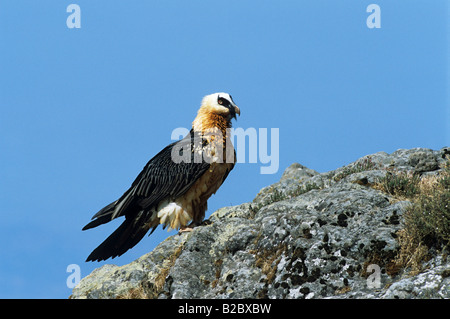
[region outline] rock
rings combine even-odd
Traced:
[[[425,299],[436,298],[448,299],[450,295],[450,264],[442,259],[440,255],[431,261],[426,263],[426,267],[430,267],[422,273],[411,277],[405,277],[395,282],[384,292],[379,295],[380,298],[390,299],[421,298]]]
[[[402,216],[411,203],[406,200],[400,201],[373,187],[390,169],[422,174],[435,174],[444,166],[446,150],[411,149],[397,151],[391,154],[381,152],[366,156],[335,171],[320,173],[296,163],[287,168],[279,182],[262,189],[251,203],[219,209],[210,216],[208,225],[195,228],[192,232],[169,237],[151,252],[125,266],[106,265],[95,270],[74,288],[71,298],[319,298],[450,298],[450,263],[437,253],[424,265],[422,273],[411,276],[406,269],[395,269],[392,263],[399,249],[396,232],[404,227]],[[371,267],[379,268],[378,285],[371,285],[374,273]]]
[[[320,174],[319,173],[302,165],[298,163],[294,163],[285,170],[280,180],[280,181],[291,180],[296,180],[300,182],[305,179],[312,177],[318,174]]]

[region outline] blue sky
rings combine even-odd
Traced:
[[[84,263],[86,256],[119,225],[120,220],[86,232],[80,230],[99,209],[117,198],[126,190],[149,159],[170,142],[172,130],[178,127],[189,127],[204,95],[222,91],[231,93],[242,112],[234,127],[279,128],[279,169],[276,174],[260,175],[261,163],[242,163],[236,166],[221,189],[210,199],[207,216],[220,207],[250,202],[261,188],[278,181],[284,169],[295,161],[320,172],[338,168],[364,155],[381,151],[392,152],[400,148],[424,147],[435,149],[450,145],[449,77],[449,7],[444,0],[424,1],[286,1],[233,0],[229,1],[122,1],[0,0],[0,243],[0,298],[67,298],[71,292],[66,283],[68,264],[79,264],[82,278],[104,263],[126,264],[148,252],[171,233],[161,230],[144,239],[124,256],[101,263]],[[73,2],[81,7],[81,29],[68,29],[66,7]],[[366,7],[373,2],[381,7],[381,29],[368,29]]]

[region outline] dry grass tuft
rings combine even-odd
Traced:
[[[407,200],[412,198],[419,193],[419,184],[421,179],[419,175],[410,173],[393,170],[389,170],[385,177],[381,178],[374,186],[374,188],[383,191],[399,200]]]
[[[287,248],[286,244],[281,244],[273,249],[260,251],[251,250],[251,253],[255,254],[256,258],[255,265],[261,269],[262,273],[266,275],[266,282],[270,284],[275,278],[276,273],[279,262],[281,261],[282,255],[286,250]]]
[[[422,264],[430,259],[430,250],[440,251],[443,253],[448,253],[450,242],[450,162],[449,160],[439,175],[430,176],[426,176],[417,181],[416,179],[409,181],[415,190],[413,196],[409,198],[412,204],[408,208],[404,214],[404,223],[405,227],[397,233],[400,249],[394,261],[396,268],[408,268],[412,276],[422,271]]]

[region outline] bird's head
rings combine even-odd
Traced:
[[[230,94],[221,92],[222,93],[216,93],[208,95],[203,98],[201,108],[205,111],[224,116],[229,122],[232,118],[236,119],[236,114],[240,115],[240,110],[233,100]]]

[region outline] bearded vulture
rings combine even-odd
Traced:
[[[230,136],[231,120],[236,118],[236,114],[240,115],[240,110],[228,93],[215,93],[204,97],[190,131],[184,138],[165,147],[148,162],[129,188],[120,198],[103,208],[92,217],[92,221],[82,229],[86,230],[104,224],[118,217],[124,216],[125,220],[114,232],[89,255],[86,261],[100,261],[119,256],[137,244],[150,229],[150,235],[161,223],[163,228],[176,229],[183,231],[191,231],[193,227],[200,225],[204,219],[209,197],[217,191],[233,168],[236,161],[235,151],[231,143]]]

